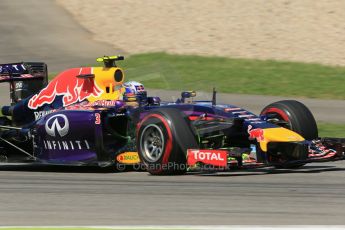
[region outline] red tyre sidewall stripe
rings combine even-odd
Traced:
[[[289,122],[289,118],[287,114],[283,110],[276,108],[266,108],[268,109],[264,110],[262,114],[275,113],[276,113],[281,116],[283,120]]]
[[[166,144],[165,145],[165,150],[163,154],[162,166],[163,164],[167,165],[169,161],[169,159],[172,149],[172,132],[170,127],[165,117],[162,116],[158,114],[151,114],[147,116],[141,121],[137,132],[138,132],[142,125],[145,121],[152,117],[159,119],[164,125],[166,129],[168,135],[168,139]],[[162,171],[162,168],[156,171],[158,172]],[[138,137],[138,133],[137,134]]]

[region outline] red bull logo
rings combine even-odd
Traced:
[[[62,95],[63,106],[67,106],[77,102],[81,102],[91,96],[97,97],[104,93],[102,89],[98,87],[93,78],[78,78],[75,76],[81,75],[92,74],[94,68],[90,67],[84,67],[82,68],[76,68],[67,70],[61,73],[57,76],[43,89],[39,93],[35,95],[29,100],[28,107],[31,109],[36,109],[46,104],[50,104],[54,101],[57,96]]]
[[[253,129],[252,125],[249,125],[248,128],[249,139],[252,140],[256,139],[259,142],[264,141],[264,130],[260,128],[257,128]]]

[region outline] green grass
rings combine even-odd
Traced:
[[[211,91],[214,86],[219,92],[228,93],[291,96],[312,98],[335,99],[345,99],[345,67],[334,67],[317,64],[310,64],[293,62],[275,61],[270,60],[266,61],[246,59],[239,59],[215,57],[206,57],[187,55],[174,55],[162,53],[132,55],[122,62],[117,63],[125,69],[127,79],[142,81],[147,88],[154,88],[180,90],[194,90]]]
[[[218,92],[231,93],[269,95],[290,96],[312,98],[335,99],[345,99],[345,67],[335,67],[316,64],[310,64],[293,62],[275,61],[270,60],[266,61],[246,59],[241,59],[214,57],[205,57],[189,55],[175,55],[163,53],[145,54],[133,55],[117,63],[125,70],[126,76],[126,80],[134,80],[141,81],[148,88],[154,88],[178,90],[194,90],[211,91],[213,87],[216,87]],[[345,124],[332,124],[320,123],[319,128],[320,136],[345,137]],[[51,79],[55,74],[50,74]]]
[[[134,80],[141,81],[148,88],[153,88],[177,90],[193,90],[212,91],[212,87],[216,87],[218,92],[246,94],[269,95],[311,98],[332,99],[345,99],[345,67],[325,66],[327,65],[282,61],[230,58],[218,57],[207,57],[191,55],[177,55],[162,53],[150,53],[146,54],[139,54],[130,56],[123,61],[119,61],[118,65],[124,69],[126,74],[126,80]],[[88,66],[98,66],[102,64],[96,62]],[[48,77],[51,79],[57,74],[51,73]]]
[[[345,138],[345,124],[340,124],[322,123],[318,123],[319,136],[322,137],[338,137]]]

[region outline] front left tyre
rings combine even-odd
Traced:
[[[143,162],[148,172],[153,175],[173,175],[184,174],[187,169],[186,159],[187,149],[194,149],[198,148],[197,141],[189,122],[186,116],[180,111],[174,108],[159,108],[159,109],[151,111],[146,115],[138,125],[137,134],[137,143],[138,151],[141,162]]]

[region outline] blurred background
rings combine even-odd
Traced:
[[[115,48],[120,48],[130,54],[154,52],[166,52],[174,54],[194,54],[206,56],[213,56],[284,60],[321,63],[335,65],[345,65],[345,51],[344,47],[345,35],[344,23],[345,19],[345,2],[341,0],[245,0],[176,0],[172,1],[166,0],[153,1],[135,0],[105,0],[95,1],[73,0],[58,0],[58,4],[67,9],[80,24],[93,33],[93,38],[110,44]]]
[[[23,61],[45,61],[48,65],[51,79],[58,72],[68,68],[95,64],[95,57],[106,55],[126,55],[126,60],[118,64],[126,69],[127,79],[141,81],[150,90],[151,94],[158,94],[166,100],[176,100],[181,90],[197,90],[200,99],[210,99],[210,91],[215,87],[219,93],[220,102],[237,104],[256,112],[272,101],[289,98],[301,100],[309,106],[319,122],[321,130],[337,123],[337,131],[330,134],[342,135],[345,125],[345,86],[344,82],[345,74],[345,1],[339,0],[240,0],[161,0],[155,1],[133,0],[51,0],[47,1],[35,0],[1,0],[0,5],[0,28],[2,32],[0,40],[0,63]]]

